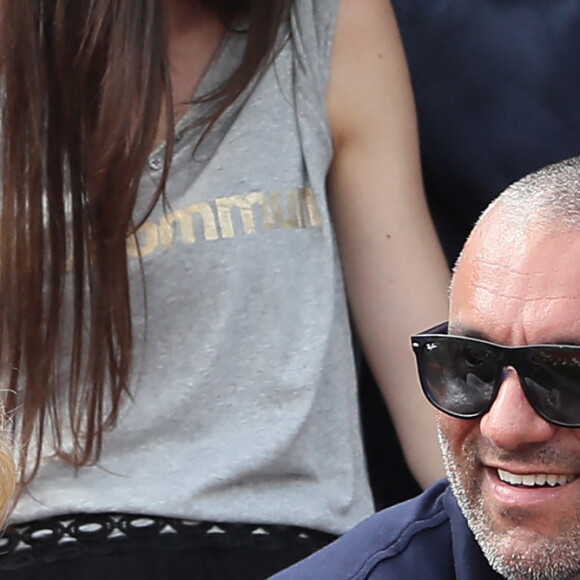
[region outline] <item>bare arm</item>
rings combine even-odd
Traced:
[[[390,411],[409,466],[420,484],[425,487],[442,476],[443,472],[436,437],[435,414],[420,391],[409,339],[410,335],[447,318],[447,291],[449,272],[426,207],[421,178],[414,105],[404,56],[393,13],[388,0],[341,0],[332,62],[328,104],[335,155],[329,178],[329,197],[340,248],[350,305],[365,353]]]

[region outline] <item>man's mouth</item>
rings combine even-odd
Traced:
[[[563,485],[576,479],[576,475],[570,474],[550,474],[546,473],[530,474],[521,475],[512,473],[502,469],[498,468],[497,472],[500,480],[511,485],[517,485],[529,487],[544,486],[554,487]]]

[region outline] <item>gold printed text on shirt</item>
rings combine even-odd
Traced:
[[[254,235],[280,229],[286,230],[319,227],[322,223],[317,200],[314,191],[309,188],[294,188],[281,192],[252,192],[246,195],[236,195],[228,197],[222,197],[210,202],[199,202],[164,215],[157,224],[153,221],[144,223],[135,234],[128,239],[127,250],[129,256],[136,257],[140,254],[144,257],[152,253],[159,247],[169,249],[177,242],[184,244],[192,244],[203,238],[206,242],[232,238],[242,235]]]

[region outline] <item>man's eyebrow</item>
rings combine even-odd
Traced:
[[[495,341],[484,331],[473,329],[460,323],[454,323],[449,325],[448,334],[451,335],[460,336],[482,340],[496,344]],[[566,346],[580,347],[580,338],[574,337],[576,338],[565,338],[547,341],[540,343],[543,345]]]
[[[572,339],[568,339],[558,340],[553,342],[551,341],[545,344],[563,345],[568,346],[580,347],[580,339],[576,338]]]
[[[450,323],[448,330],[448,335],[453,335],[484,340],[489,342],[493,342],[489,335],[485,331],[477,330],[471,328],[467,326],[460,323]]]

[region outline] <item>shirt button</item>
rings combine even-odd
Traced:
[[[152,171],[157,171],[161,169],[163,165],[163,161],[160,156],[154,156],[149,159],[148,163],[149,167]]]

